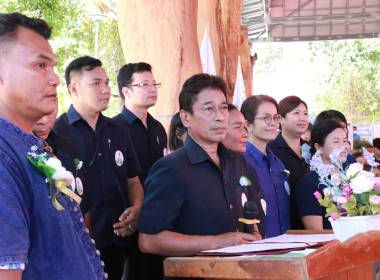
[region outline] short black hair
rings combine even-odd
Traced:
[[[375,138],[373,141],[373,147],[376,147],[374,148],[380,149],[380,138]]]
[[[344,114],[339,111],[335,110],[327,110],[325,111],[321,111],[323,112],[319,113],[315,120],[314,125],[322,121],[324,121],[328,119],[332,119],[337,121],[344,122],[346,125],[347,127],[347,121],[344,115]]]
[[[264,103],[272,103],[276,108],[277,113],[278,111],[278,105],[275,99],[267,95],[254,95],[245,99],[241,107],[241,112],[248,123],[253,124],[254,121],[257,115],[257,112],[260,105]]]
[[[234,110],[238,110],[236,106],[232,104],[228,104],[228,110],[229,112]]]
[[[195,103],[197,96],[202,90],[207,89],[217,89],[222,91],[227,100],[227,92],[226,85],[223,79],[215,75],[211,75],[204,73],[194,75],[185,81],[179,95],[179,104],[180,110],[183,110],[193,114],[193,104]]]
[[[343,129],[342,125],[339,121],[332,119],[328,119],[313,125],[313,127],[311,131],[311,137],[310,141],[311,145],[311,152],[313,155],[316,151],[315,146],[316,142],[319,146],[323,147],[325,143],[325,141],[328,135],[336,129],[338,128],[342,128]]]
[[[306,131],[311,131],[313,127],[313,123],[312,125],[309,121],[308,127]]]
[[[65,78],[67,87],[70,87],[69,86],[71,82],[71,77],[73,72],[82,72],[83,70],[87,71],[91,71],[92,70],[96,67],[100,67],[102,66],[102,62],[98,59],[88,56],[84,56],[76,59],[71,62],[68,66],[65,71]],[[70,91],[69,92],[71,95]]]
[[[363,156],[363,153],[359,151],[352,154],[352,156],[356,158],[355,159],[359,157]]]
[[[138,63],[130,63],[125,65],[121,67],[118,73],[117,78],[118,87],[120,96],[123,101],[125,100],[125,96],[122,92],[122,88],[125,87],[129,86],[133,81],[132,77],[134,73],[140,73],[148,71],[148,72],[152,72],[152,68],[150,64],[144,62],[140,62]]]
[[[17,37],[17,32],[20,27],[23,27],[31,30],[35,32],[43,37],[47,40],[50,38],[52,29],[44,20],[36,18],[32,18],[24,15],[20,13],[12,13],[6,14],[0,13],[0,48],[2,47],[1,45],[6,44],[8,45],[16,41]]]
[[[180,138],[183,134],[187,132],[187,131],[182,122],[180,118],[179,112],[175,113],[177,114],[174,114],[171,120],[169,132],[169,147],[171,151],[173,151],[183,146],[183,142],[177,137],[180,136]]]

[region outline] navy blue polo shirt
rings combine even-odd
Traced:
[[[53,129],[57,134],[65,137],[70,140],[75,151],[70,153],[76,155],[74,157],[84,162],[79,177],[82,183],[83,187],[82,203],[86,209],[81,210],[85,212],[89,211],[91,216],[92,228],[92,233],[98,249],[114,245],[123,246],[129,243],[127,238],[123,237],[119,237],[113,233],[113,224],[119,221],[119,217],[125,209],[129,207],[128,192],[127,188],[128,184],[128,178],[136,177],[140,171],[139,165],[128,132],[120,128],[115,121],[100,114],[97,122],[95,132],[71,105],[67,113],[63,114],[57,119]]]
[[[344,169],[353,163],[356,163],[357,162],[355,157],[349,154],[347,155],[347,159],[345,163],[344,162],[342,166],[343,168]]]
[[[113,118],[113,119],[121,122],[124,126],[128,128],[141,169],[139,177],[141,183],[144,184],[150,169],[154,163],[166,154],[167,144],[167,135],[165,130],[161,123],[155,119],[148,113],[147,116],[147,127],[143,124],[141,120],[130,111],[124,107],[123,108],[122,112]]]
[[[326,186],[322,184],[319,184],[319,175],[314,171],[309,171],[304,177],[300,179],[296,186],[295,193],[295,198],[298,211],[300,217],[311,215],[318,216],[322,216],[323,220],[323,229],[332,229],[331,224],[327,217],[325,217],[326,213],[326,208],[320,205],[318,201],[314,196],[314,192],[319,191],[323,198],[323,190]]]
[[[188,235],[218,235],[223,233],[243,230],[243,224],[237,220],[242,216],[242,195],[246,196],[249,201],[255,201],[258,206],[260,224],[258,224],[261,235],[265,237],[265,215],[262,207],[265,203],[264,196],[255,170],[247,164],[242,155],[228,150],[220,143],[218,149],[222,171],[218,168],[208,155],[191,137],[187,136],[184,146],[156,162],[149,173],[145,186],[146,193],[140,214],[139,231],[148,234],[155,234],[167,230]],[[239,181],[242,176],[249,178],[252,184],[246,187],[241,186]]]
[[[285,167],[290,173],[289,179],[290,193],[290,225],[291,229],[302,229],[304,228],[301,220],[298,215],[294,195],[296,183],[309,171],[309,166],[304,159],[299,157],[288,145],[280,133],[276,138],[276,139],[268,143],[268,146],[273,152],[281,161],[285,166]],[[300,138],[301,143],[301,147],[304,143],[308,144],[309,143]]]
[[[264,193],[267,204],[266,219],[266,238],[277,236],[283,234],[290,228],[289,205],[289,197],[288,193],[289,189],[288,178],[284,173],[285,167],[281,161],[273,154],[269,147],[266,148],[267,156],[265,155],[249,142],[247,142],[247,150],[243,154],[248,164],[255,168],[259,178],[261,187]]]

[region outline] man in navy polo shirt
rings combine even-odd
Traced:
[[[107,109],[110,96],[109,80],[100,60],[86,56],[75,59],[70,63],[65,72],[66,81],[73,103],[67,112],[59,117],[55,123],[54,130],[57,134],[66,137],[74,144],[76,157],[83,161],[82,178],[77,180],[83,189],[83,203],[89,208],[81,210],[90,213],[92,234],[101,253],[101,258],[105,264],[105,270],[109,275],[109,279],[121,279],[123,272],[125,246],[129,244],[129,239],[125,237],[130,235],[136,230],[140,208],[143,197],[143,191],[138,176],[140,169],[128,132],[120,128],[113,120],[103,116],[101,112]]]
[[[148,109],[156,104],[158,96],[158,88],[162,85],[155,80],[152,71],[151,65],[143,62],[137,63],[130,63],[123,66],[119,71],[117,78],[119,93],[125,105],[121,113],[113,118],[117,120],[121,121],[130,132],[131,137],[142,171],[139,176],[140,180],[143,185],[151,167],[156,161],[166,155],[167,143],[167,135],[164,128],[160,122],[155,119],[148,113]]]
[[[104,279],[104,272],[98,256],[85,228],[81,214],[76,203],[65,197],[58,199],[64,209],[59,211],[53,206],[46,175],[33,166],[26,157],[33,150],[38,156],[44,153],[41,140],[32,134],[32,126],[45,115],[52,114],[57,106],[57,95],[56,88],[60,82],[54,71],[57,59],[48,42],[52,29],[42,20],[28,17],[18,13],[12,14],[0,14],[0,182],[0,219],[2,223],[0,230],[0,279]],[[55,187],[50,188],[56,192]]]
[[[203,250],[213,249],[245,243],[260,239],[265,236],[265,215],[262,207],[264,199],[255,170],[246,164],[245,160],[240,154],[227,150],[220,142],[225,138],[229,115],[227,106],[226,91],[226,86],[223,80],[219,77],[206,74],[199,74],[191,77],[184,84],[179,96],[180,112],[181,119],[188,132],[184,146],[156,162],[153,166],[145,183],[145,197],[140,215],[139,232],[139,243],[141,251],[170,256],[186,256],[193,255]],[[243,233],[243,224],[238,221],[242,214],[243,203],[248,200],[256,202],[258,207],[260,223],[254,234]]]
[[[158,93],[158,89],[161,84],[156,81],[153,75],[151,65],[143,62],[137,63],[130,63],[123,66],[119,71],[117,79],[120,96],[125,104],[121,113],[113,118],[120,122],[130,133],[131,137],[142,171],[139,176],[140,180],[143,186],[149,171],[154,163],[166,154],[167,144],[167,135],[162,124],[148,113],[148,109],[156,104]],[[127,273],[130,279],[140,280],[138,279],[154,280],[156,274],[163,274],[162,261],[162,257],[146,254],[142,255],[138,248],[138,233],[136,232],[132,237],[132,243],[129,252],[129,264]]]

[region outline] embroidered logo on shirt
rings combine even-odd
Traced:
[[[122,152],[118,150],[115,153],[115,161],[118,166],[122,166],[124,161],[124,157]]]
[[[247,202],[247,198],[245,194],[246,193],[242,193],[241,199],[242,201],[242,206],[244,207],[245,202]]]
[[[83,195],[83,185],[81,180],[78,176],[75,181],[76,181],[76,186],[77,192],[79,195]]]
[[[266,215],[267,205],[265,200],[263,199],[261,199],[261,203],[262,207],[263,210],[265,215]]]

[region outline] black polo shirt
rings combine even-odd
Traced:
[[[89,211],[91,216],[92,226],[92,233],[95,240],[97,248],[102,248],[114,245],[123,246],[129,243],[127,238],[117,237],[113,232],[113,224],[119,221],[119,217],[126,208],[129,207],[128,192],[128,178],[136,177],[140,171],[139,165],[128,132],[120,128],[115,121],[100,114],[97,122],[95,132],[77,112],[71,104],[67,113],[63,114],[57,119],[53,129],[55,133],[63,136],[70,140],[74,151],[70,154],[74,154],[77,159],[83,161],[83,165],[80,179],[83,185],[83,191],[82,202],[87,208],[85,212]],[[59,146],[56,147],[60,150]]]
[[[259,228],[261,235],[265,237],[265,215],[262,207],[265,203],[264,196],[255,170],[247,164],[242,155],[228,150],[220,143],[218,149],[222,172],[218,168],[208,155],[191,137],[187,136],[184,146],[156,162],[149,173],[145,186],[146,193],[140,214],[139,231],[143,233],[154,234],[167,230],[189,235],[218,235],[223,233],[243,230],[243,224],[237,220],[242,216],[242,193],[251,201],[255,201],[258,206],[260,223]],[[246,187],[241,186],[239,181],[242,176],[249,178],[252,184]]]
[[[129,131],[140,166],[142,171],[139,176],[140,182],[144,184],[150,169],[154,163],[166,154],[167,144],[167,135],[165,130],[161,123],[155,119],[148,113],[147,118],[147,129],[140,119],[127,109],[124,106],[122,112],[113,118],[113,119],[121,122]]]
[[[312,215],[321,216],[323,220],[323,229],[331,229],[332,227],[330,222],[326,216],[326,208],[320,205],[318,200],[314,197],[314,192],[319,191],[323,198],[324,194],[323,191],[326,186],[320,183],[319,179],[319,175],[314,171],[310,171],[297,182],[295,190],[295,198],[298,212],[300,217]]]
[[[290,195],[290,225],[291,229],[304,229],[302,222],[298,214],[295,199],[295,188],[297,183],[309,170],[309,166],[304,159],[299,157],[288,145],[280,133],[276,138],[276,139],[268,143],[269,147],[273,152],[281,161],[284,165],[286,169],[290,171],[289,181]],[[305,143],[309,144],[301,138],[301,146]]]

